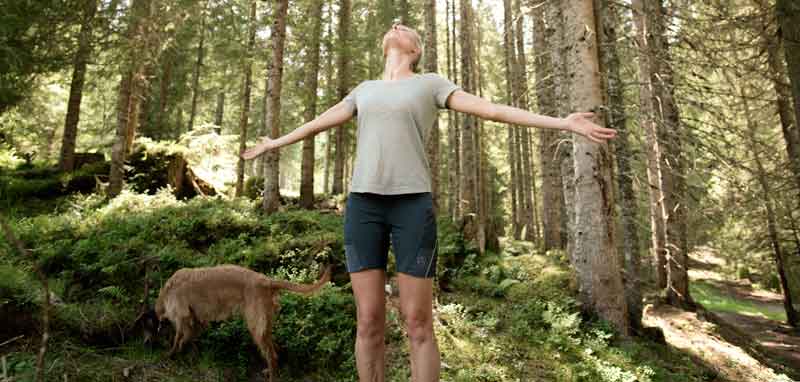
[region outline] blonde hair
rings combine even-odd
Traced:
[[[415,29],[409,28],[413,33],[414,39],[417,46],[419,50],[419,54],[418,54],[416,59],[411,64],[411,69],[414,73],[419,71],[419,64],[422,60],[422,56],[423,54],[424,48],[421,36],[419,34]]]

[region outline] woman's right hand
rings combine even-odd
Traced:
[[[239,154],[243,159],[248,160],[252,159],[258,156],[271,149],[275,148],[274,141],[268,137],[264,137],[260,143],[249,149],[243,151]]]

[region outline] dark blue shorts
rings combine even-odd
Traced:
[[[429,278],[434,276],[436,269],[436,261],[437,229],[432,197],[430,192],[393,195],[350,192],[348,196],[345,209],[344,226],[344,243],[348,272],[356,272],[368,269],[386,269],[390,239],[394,251],[398,272],[418,277]]]

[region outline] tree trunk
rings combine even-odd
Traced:
[[[463,123],[461,133],[461,140],[463,159],[463,171],[461,181],[461,207],[464,231],[464,240],[479,248],[479,229],[480,221],[477,215],[480,211],[478,203],[476,170],[478,165],[478,154],[476,150],[475,138],[477,127],[477,121],[475,116],[466,113],[463,117]],[[464,91],[475,94],[476,85],[474,75],[475,71],[474,66],[475,55],[473,51],[472,12],[470,3],[466,1],[460,1],[460,7],[461,17],[459,26],[462,44],[461,49],[462,87]]]
[[[274,5],[273,27],[271,32],[272,52],[272,61],[270,66],[267,116],[270,129],[269,134],[274,140],[281,136],[280,121],[281,106],[280,101],[282,87],[283,65],[283,59],[288,8],[288,0],[278,0]],[[266,153],[266,162],[264,178],[264,195],[262,207],[265,212],[270,213],[277,211],[280,204],[280,186],[279,182],[280,174],[280,150],[272,150]],[[316,80],[317,71],[315,70],[312,74]],[[312,85],[316,92],[316,84]],[[312,184],[312,199],[313,197],[313,182]],[[311,113],[312,120],[315,113]],[[313,166],[311,170],[313,180]]]
[[[338,34],[340,46],[338,50],[339,55],[337,59],[338,77],[338,87],[339,99],[343,99],[347,95],[350,90],[350,71],[351,61],[349,45],[350,34],[351,8],[351,0],[341,0],[339,11],[339,23]],[[344,186],[344,168],[346,157],[346,149],[347,145],[346,138],[347,129],[352,121],[336,128],[335,158],[332,191],[333,195],[343,194]]]
[[[800,122],[800,2],[793,0],[777,0],[776,5],[776,13],[784,48],[784,52],[787,65],[788,76],[791,84],[791,92],[793,96],[794,104],[795,121]],[[797,134],[797,126],[795,126],[795,134]]]
[[[530,128],[524,127],[519,129],[520,133],[519,151],[520,155],[519,160],[522,170],[519,176],[521,183],[523,213],[521,218],[526,229],[524,239],[528,241],[536,241],[537,225],[534,217],[533,176],[534,168],[531,159],[530,136]],[[529,110],[527,67],[527,62],[524,49],[524,26],[520,0],[514,0],[514,13],[516,20],[515,36],[516,40],[516,58],[515,62],[517,66],[517,107],[525,110]]]
[[[333,1],[328,2],[328,17],[327,32],[325,41],[326,51],[326,89],[325,87],[326,98],[332,98],[327,96],[329,94],[335,93],[333,86],[333,57],[334,53],[332,41],[332,26],[334,18],[333,15]],[[335,139],[335,130],[328,130],[325,135],[326,141],[325,168],[324,169],[324,191],[327,195],[331,193],[331,179],[330,175],[331,169],[331,165],[333,161],[333,154],[332,150]]]
[[[596,144],[581,136],[574,136],[573,150],[575,169],[575,263],[584,307],[595,312],[601,317],[613,324],[622,335],[629,335],[630,331],[618,256],[616,251],[614,225],[614,212],[611,176],[612,158],[606,144]],[[571,82],[572,109],[576,111],[598,110],[604,104],[599,73],[599,57],[597,49],[593,4],[591,0],[577,0],[564,3],[565,45]]]
[[[449,173],[450,199],[451,218],[454,222],[460,220],[462,215],[461,204],[461,180],[460,129],[460,116],[450,109],[448,113],[450,125],[448,127],[448,139],[450,148],[449,165],[448,163]],[[448,29],[448,43],[449,50],[448,54],[449,72],[450,78],[454,81],[458,81],[456,38],[456,16],[455,0],[447,0],[449,5],[448,9],[450,14]]]
[[[655,266],[656,286],[659,290],[667,287],[666,255],[666,234],[661,182],[662,174],[663,158],[657,131],[658,127],[656,121],[655,114],[652,78],[654,61],[652,57],[650,42],[648,38],[650,21],[642,0],[632,0],[634,19],[637,31],[637,42],[639,50],[639,61],[640,105],[641,123],[646,134],[647,152],[647,169],[651,230],[651,243],[652,255]]]
[[[440,166],[440,133],[439,129],[438,118],[436,118],[432,126],[426,141],[426,153],[427,153],[433,198],[434,210],[439,211],[441,205],[439,172]],[[424,64],[426,72],[438,72],[438,64],[436,22],[436,0],[428,0],[425,5],[424,11],[425,25],[425,35],[424,52],[425,62]]]
[[[800,130],[798,130],[796,119],[792,106],[792,89],[786,84],[787,69],[781,53],[782,47],[782,42],[768,26],[763,24],[760,36],[762,45],[767,52],[768,63],[770,70],[770,75],[776,95],[776,108],[780,118],[782,131],[787,150],[788,156],[797,187],[800,189]],[[763,8],[767,8],[767,5],[762,0],[758,1]],[[795,43],[795,47],[799,46]]]
[[[218,135],[222,134],[222,129],[224,109],[225,97],[225,93],[223,89],[221,89],[217,95],[217,102],[215,114],[215,126],[214,130]]]
[[[124,174],[124,163],[128,153],[131,148],[138,122],[140,97],[141,90],[144,86],[143,82],[145,63],[146,59],[137,56],[140,50],[147,51],[146,24],[150,16],[151,0],[134,0],[130,5],[131,19],[127,33],[127,40],[130,44],[128,48],[128,56],[123,65],[122,76],[119,87],[117,106],[117,125],[115,139],[112,148],[112,154],[107,194],[110,199],[116,197],[122,190]]]
[[[622,245],[624,264],[623,280],[625,288],[625,296],[628,309],[629,322],[633,330],[638,331],[642,326],[642,300],[640,276],[639,242],[637,226],[637,210],[636,197],[633,190],[633,174],[630,163],[633,154],[629,146],[626,122],[622,80],[620,74],[621,63],[617,51],[617,27],[621,26],[615,2],[607,0],[595,0],[600,41],[601,65],[601,72],[605,77],[604,83],[608,98],[608,112],[605,117],[607,126],[617,131],[617,138],[613,141],[618,172],[616,178],[619,191],[618,201],[622,216]]]
[[[315,0],[311,3],[308,15],[313,22],[312,32],[308,47],[308,61],[305,67],[305,79],[304,84],[307,91],[306,96],[306,106],[304,118],[307,123],[315,118],[316,114],[318,79],[318,74],[320,66],[320,43],[322,27],[322,0]],[[303,142],[301,171],[300,206],[303,208],[309,209],[313,208],[314,198],[315,141],[315,136],[306,138]]]
[[[248,31],[248,39],[243,66],[244,76],[242,86],[242,95],[239,125],[240,135],[240,140],[239,151],[241,152],[245,150],[247,144],[248,126],[248,122],[251,98],[252,76],[253,53],[255,45],[256,25],[256,14],[257,4],[256,0],[251,0],[251,2]],[[240,157],[237,164],[237,176],[235,188],[235,196],[239,197],[243,195],[244,187],[244,176],[245,160]]]
[[[513,37],[513,18],[511,4],[511,0],[504,0],[503,4],[504,14],[504,40],[506,87],[507,104],[514,106],[516,103],[516,99],[514,89],[516,63],[514,62],[516,57],[515,48]],[[511,197],[512,229],[512,236],[515,240],[519,240],[521,230],[518,203],[518,181],[516,149],[517,145],[516,140],[516,129],[514,125],[508,124],[507,131],[508,156],[510,171],[509,193]]]
[[[663,133],[663,155],[668,161],[666,166],[662,167],[662,191],[666,233],[667,263],[667,300],[672,305],[691,310],[695,307],[688,288],[688,255],[689,251],[686,202],[686,161],[684,157],[682,145],[682,127],[678,108],[674,98],[674,78],[666,31],[667,22],[662,0],[648,3],[652,8],[647,17],[652,21],[648,37],[652,39],[650,44],[657,67],[653,74],[654,95],[659,103],[660,119],[661,127],[658,131]]]
[[[164,136],[164,132],[167,131],[167,127],[164,122],[164,118],[168,116],[167,106],[168,104],[169,90],[171,83],[175,58],[169,53],[163,60],[161,77],[159,87],[159,102],[156,122],[154,128],[159,132],[158,136]],[[152,135],[156,135],[154,131]]]
[[[763,193],[762,198],[766,214],[768,233],[771,244],[782,291],[783,295],[783,303],[787,318],[787,323],[794,327],[798,327],[799,319],[792,302],[791,289],[789,288],[788,281],[784,266],[783,257],[783,251],[778,234],[777,229],[776,217],[772,195],[774,195],[773,191],[767,179],[766,172],[759,154],[760,150],[760,145],[755,136],[756,125],[752,118],[748,100],[748,96],[743,88],[740,90],[744,109],[744,113],[747,123],[746,133],[747,139],[751,142],[746,146],[750,149],[753,161],[756,165],[756,177]]]
[[[559,133],[550,129],[539,129],[539,135],[540,143],[539,152],[542,169],[542,204],[543,246],[545,251],[553,249],[563,249],[565,244],[562,239],[563,200],[562,193],[562,182],[559,162],[556,155]],[[533,9],[534,29],[533,43],[535,55],[536,87],[538,107],[541,114],[554,116],[559,114],[556,105],[555,86],[554,77],[556,68],[553,63],[553,55],[556,49],[550,41],[553,36],[556,23],[547,16],[547,9],[552,6],[541,6]],[[548,16],[553,17],[553,12]]]
[[[207,1],[201,11],[201,18],[199,42],[197,49],[197,57],[193,73],[192,88],[192,98],[189,119],[187,128],[187,132],[192,131],[197,110],[197,102],[200,91],[199,85],[200,73],[203,65],[204,53],[205,27],[206,17],[206,9],[208,5]]]
[[[74,59],[73,73],[70,88],[64,131],[62,138],[61,152],[59,164],[61,171],[73,171],[75,159],[74,157],[77,137],[77,133],[84,82],[88,59],[92,52],[92,48],[91,44],[94,19],[97,8],[97,0],[84,0],[84,7],[78,46]]]

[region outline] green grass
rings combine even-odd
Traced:
[[[782,322],[786,321],[785,311],[772,309],[770,307],[745,300],[738,299],[724,292],[717,287],[709,283],[700,281],[695,281],[690,284],[690,292],[695,300],[711,311],[734,313],[760,317]]]

